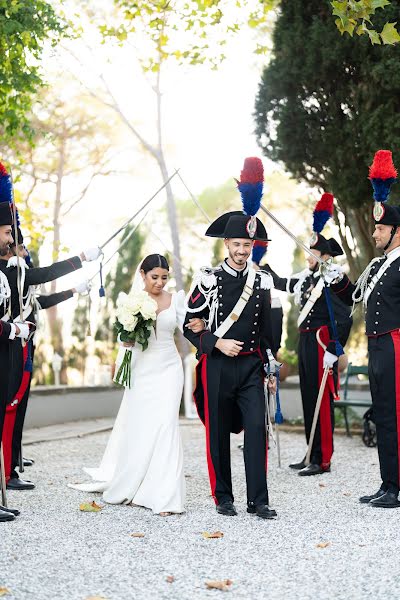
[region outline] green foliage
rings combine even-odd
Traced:
[[[105,37],[112,37],[122,44],[134,36],[145,36],[148,48],[148,52],[142,64],[145,71],[157,72],[162,62],[170,58],[181,64],[185,63],[193,65],[208,63],[215,69],[225,58],[224,49],[227,39],[240,33],[244,26],[257,30],[265,25],[270,11],[278,4],[278,0],[212,0],[143,0],[136,2],[129,0],[114,0],[115,12],[114,18],[99,27],[101,32]],[[255,51],[262,54],[267,48],[259,43]]]
[[[392,45],[398,43],[400,36],[396,27],[397,22],[386,22],[379,33],[374,27],[372,19],[378,9],[383,9],[391,4],[391,0],[336,0],[331,2],[333,15],[338,17],[335,21],[337,27],[342,34],[347,33],[351,36],[355,33],[360,36],[368,34],[371,44],[385,44]]]
[[[28,115],[37,92],[43,83],[40,65],[45,43],[56,44],[62,34],[66,33],[66,25],[48,1],[41,0],[0,0],[0,121],[2,125],[2,139],[12,145],[15,135],[30,139],[31,129]]]
[[[141,252],[144,239],[138,228],[133,234],[134,226],[128,226],[124,231],[121,237],[120,245],[124,244],[118,252],[118,259],[115,272],[112,271],[107,275],[105,285],[106,285],[107,295],[111,300],[115,308],[118,296],[120,292],[129,293],[132,286],[134,274],[141,258]]]
[[[368,178],[368,167],[372,161],[375,151],[381,148],[391,148],[395,151],[400,145],[400,127],[398,119],[398,99],[400,91],[399,47],[373,47],[367,38],[361,39],[356,43],[350,38],[339,38],[331,16],[331,7],[327,1],[315,0],[282,0],[273,38],[275,55],[264,71],[257,96],[255,118],[258,141],[265,155],[284,164],[287,170],[297,179],[322,190],[331,191],[336,197],[342,220],[341,237],[354,276],[376,253],[371,237],[372,221],[371,215],[372,191]],[[400,1],[395,0],[385,9],[390,19],[399,10]],[[349,230],[353,233],[356,248],[353,252],[346,246]],[[398,202],[399,193],[394,186],[391,199]]]

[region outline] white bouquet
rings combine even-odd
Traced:
[[[115,326],[121,342],[136,343],[140,344],[144,351],[148,346],[148,341],[151,334],[151,330],[155,327],[156,317],[156,313],[158,306],[156,301],[151,298],[147,292],[141,291],[127,293],[120,292],[117,301],[117,318]],[[119,367],[115,378],[115,382],[130,387],[131,379],[131,366],[132,350],[127,348],[123,359]]]

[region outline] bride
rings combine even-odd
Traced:
[[[171,294],[164,290],[169,274],[169,266],[166,257],[153,253],[144,259],[137,272],[141,286],[158,304],[155,332],[151,333],[148,347],[144,352],[138,344],[132,348],[132,379],[131,388],[126,388],[116,421],[99,468],[84,468],[94,481],[82,484],[68,484],[72,488],[89,492],[102,492],[104,501],[113,504],[132,504],[145,507],[162,516],[183,512],[185,500],[185,483],[183,471],[183,456],[178,419],[183,386],[183,373],[182,362],[174,341],[174,332],[177,326],[182,330],[185,313],[184,303],[185,295],[184,290]],[[195,318],[189,325],[195,332],[204,329],[204,322]],[[122,344],[121,351],[130,344]]]

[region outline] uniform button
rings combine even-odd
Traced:
[[[255,313],[256,318],[258,315],[258,313]]]
[[[221,281],[222,279],[223,278],[219,276],[218,279],[219,280]]]
[[[223,312],[220,312],[219,315],[222,316],[223,316]]]
[[[252,331],[253,336],[256,332],[257,331]]]
[[[310,320],[307,320],[307,323],[310,323]]]
[[[387,276],[387,273],[385,271],[384,276]]]
[[[377,302],[378,307],[380,304],[380,302]]]
[[[376,315],[379,315],[380,314],[379,311],[376,311]]]
[[[222,298],[222,294],[219,294],[219,297]]]
[[[378,324],[378,321],[376,321],[375,324]]]
[[[257,308],[261,305],[258,304],[256,304],[256,308]]]
[[[254,344],[255,342],[255,340],[251,340],[251,343]]]
[[[306,328],[307,332],[310,328],[308,327]]]
[[[251,351],[253,351],[255,349],[251,347],[250,350]]]
[[[260,298],[260,295],[256,295],[256,298]]]
[[[379,292],[377,292],[377,295],[381,295],[381,293]]]
[[[383,282],[380,282],[380,285],[383,285]]]
[[[219,289],[223,289],[222,288],[221,284],[219,287],[218,285]]]
[[[376,334],[378,332],[375,331],[372,333]]]
[[[254,322],[254,325],[257,325],[257,322]]]

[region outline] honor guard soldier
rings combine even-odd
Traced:
[[[309,444],[316,405],[324,370],[328,365],[332,370],[332,375],[328,377],[328,384],[325,388],[311,450],[310,464],[306,465],[305,458],[299,462],[290,464],[290,468],[298,470],[300,476],[312,476],[330,471],[333,450],[334,412],[333,405],[338,377],[336,342],[333,338],[333,333],[324,281],[319,271],[319,262],[311,253],[307,258],[308,268],[288,278],[279,277],[269,266],[275,288],[293,294],[300,311],[297,323],[299,328],[298,365],[306,440]],[[313,254],[325,261],[344,253],[334,238],[327,239],[320,233],[333,212],[333,195],[325,192],[315,207],[314,214],[313,234],[309,244]],[[352,323],[349,308],[333,294],[332,306],[338,334],[338,340],[342,348],[347,343]],[[325,352],[317,340],[317,331],[321,340],[327,348]]]
[[[33,483],[20,478],[16,468],[20,466],[20,472],[24,470],[24,467],[33,465],[34,461],[24,458],[21,453],[22,449],[22,439],[23,429],[30,391],[33,369],[35,345],[33,334],[27,346],[23,351],[26,355],[24,362],[24,368],[20,386],[13,399],[7,406],[2,437],[4,457],[5,473],[7,484],[7,489],[18,490],[30,490],[36,488]],[[88,290],[87,282],[83,282],[75,288],[47,295],[38,294],[36,287],[31,286],[23,301],[24,320],[32,324],[37,324],[39,310],[46,309],[72,298],[75,292],[81,293]],[[28,252],[24,244],[24,239],[19,225],[17,231],[17,244],[13,243],[10,248],[10,252],[4,257],[8,268],[17,267],[18,261],[20,267],[23,272],[33,266]],[[23,327],[29,327],[25,323]]]
[[[14,322],[24,322],[28,316],[23,307],[31,314],[32,310],[31,306],[26,306],[27,298],[31,291],[31,287],[51,281],[81,268],[84,260],[94,260],[100,256],[101,252],[99,248],[90,248],[79,255],[43,268],[33,268],[24,271],[17,266],[7,266],[8,261],[0,259],[0,271],[2,279],[6,278],[10,293],[8,297],[0,308],[0,320]],[[0,360],[2,375],[0,379],[0,433],[2,437],[6,405],[13,402],[23,383],[26,373],[31,367],[31,352],[30,343],[23,345],[19,343],[7,344],[2,343],[0,347]],[[13,205],[13,195],[11,178],[4,166],[0,164],[0,198],[1,214],[16,214],[16,209]],[[18,226],[12,220],[12,225],[5,223],[4,242],[1,253],[4,257],[9,251],[9,247],[13,242],[12,230]],[[20,286],[22,291],[22,298],[18,295]],[[21,314],[21,304],[23,309]]]
[[[377,250],[383,251],[383,256],[372,260],[354,286],[348,278],[335,268],[331,269],[330,277],[335,283],[332,288],[342,300],[350,304],[362,301],[365,309],[366,333],[368,337],[369,377],[374,419],[376,426],[378,451],[382,483],[377,493],[360,497],[360,502],[376,507],[391,508],[400,506],[398,499],[400,483],[400,207],[387,205],[391,186],[397,178],[397,172],[392,161],[392,152],[385,150],[381,150],[376,153],[368,176],[373,186],[375,203],[373,213],[375,228],[373,236]]]
[[[196,387],[194,397],[199,415],[206,428],[207,459],[211,489],[218,513],[233,516],[237,514],[232,489],[230,451],[230,433],[244,431],[244,455],[247,489],[247,511],[265,519],[275,518],[276,512],[269,507],[266,472],[268,444],[265,425],[264,365],[268,362],[267,352],[272,340],[270,291],[273,278],[261,271],[256,272],[249,261],[254,240],[267,241],[267,233],[261,221],[255,217],[261,201],[263,182],[263,164],[258,158],[248,158],[245,163],[238,186],[242,196],[244,211],[235,211],[224,214],[211,224],[205,235],[224,239],[228,257],[217,269],[203,268],[195,278],[189,294],[184,336],[197,348],[198,359]],[[190,329],[192,317],[204,318],[207,329],[196,334]],[[249,208],[249,197],[254,201]]]

